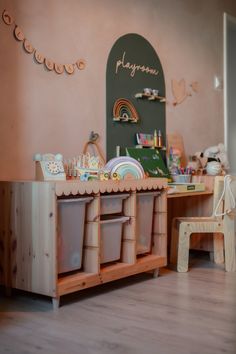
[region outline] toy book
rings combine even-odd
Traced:
[[[154,149],[141,148],[135,148],[127,147],[126,150],[126,155],[136,159],[142,166],[144,170],[146,175],[149,177],[161,177],[170,179],[169,171],[164,162],[158,150]]]

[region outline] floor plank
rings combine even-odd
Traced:
[[[111,354],[200,354],[236,353],[236,273],[225,273],[221,265],[214,265],[206,259],[197,259],[191,261],[191,270],[187,273],[179,273],[166,269],[161,269],[159,278],[154,279],[148,274],[142,274],[103,285],[95,288],[64,296],[62,300],[62,305],[58,311],[53,311],[50,299],[36,295],[17,292],[9,299],[0,294],[0,353],[25,354],[47,353],[52,354]]]

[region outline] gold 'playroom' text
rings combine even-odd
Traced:
[[[122,68],[130,70],[130,76],[133,77],[136,73],[136,71],[140,71],[149,74],[154,75],[158,75],[159,71],[157,70],[144,65],[141,65],[133,64],[129,62],[125,62],[125,58],[126,52],[123,52],[123,54],[122,59],[117,60],[116,65],[116,75],[118,72],[119,68]]]

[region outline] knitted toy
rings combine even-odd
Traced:
[[[211,165],[216,167],[216,162],[218,162],[218,166],[220,166],[220,169],[227,170],[229,169],[229,164],[227,154],[224,145],[221,143],[217,144],[219,145],[209,147],[207,148],[202,152],[196,152],[194,155],[198,160],[202,169],[208,168],[210,170],[210,163],[213,162],[215,163]],[[219,174],[217,173],[211,173],[214,174]]]

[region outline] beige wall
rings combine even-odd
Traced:
[[[164,69],[167,91],[167,132],[179,131],[183,134],[186,149],[189,154],[213,144],[223,141],[223,92],[213,90],[213,78],[215,74],[222,76],[223,28],[223,10],[236,16],[236,2],[231,0],[72,0],[0,0],[0,11],[7,8],[32,44],[48,57],[58,62],[69,63],[81,58],[86,60],[87,66],[84,71],[76,71],[74,76],[60,75],[46,71],[43,67],[33,62],[32,56],[24,53],[20,44],[13,39],[12,30],[0,20],[0,115],[1,119],[0,136],[0,179],[34,178],[34,167],[32,156],[34,152],[61,152],[66,157],[71,157],[79,154],[92,129],[101,135],[101,145],[105,150],[105,122],[106,118],[105,95],[105,83],[106,63],[109,52],[116,39],[127,33],[135,32],[145,37],[157,51]],[[190,97],[179,106],[172,106],[171,79],[182,79],[189,84],[193,81],[199,81],[200,92]]]

